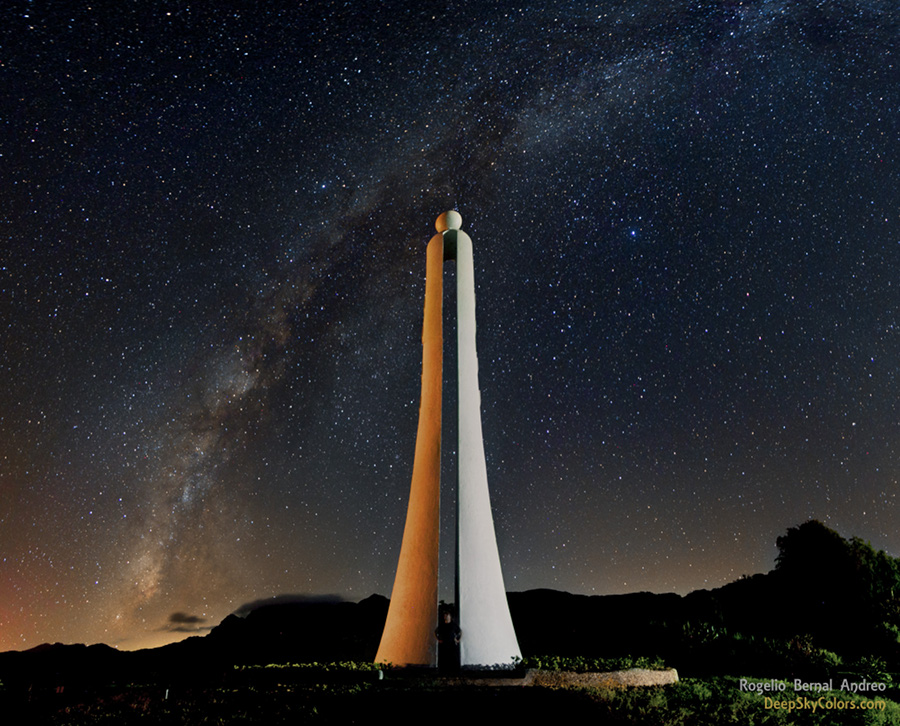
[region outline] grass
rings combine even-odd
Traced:
[[[24,711],[25,722],[38,726],[94,726],[104,724],[213,724],[220,726],[243,724],[341,724],[370,723],[376,714],[388,715],[393,724],[418,724],[438,712],[450,719],[468,719],[480,709],[503,713],[505,720],[521,719],[528,723],[557,722],[563,712],[567,721],[617,725],[666,726],[695,726],[732,724],[744,726],[831,725],[900,726],[900,705],[883,695],[896,698],[899,693],[855,695],[845,692],[795,694],[789,682],[783,692],[758,693],[741,689],[738,677],[687,678],[672,686],[623,689],[451,686],[438,677],[408,677],[391,672],[381,681],[376,670],[344,664],[296,664],[283,668],[254,668],[237,670],[222,682],[165,687],[153,685],[38,694],[0,697],[0,707],[6,712]],[[256,678],[263,672],[276,677]]]

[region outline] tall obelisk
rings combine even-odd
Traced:
[[[507,603],[490,505],[482,432],[475,331],[474,263],[471,238],[461,230],[461,216],[453,210],[440,215],[436,223],[437,233],[427,246],[425,310],[423,329],[423,362],[421,402],[409,506],[391,602],[376,662],[387,662],[397,665],[435,665],[434,629],[437,621],[437,594],[439,515],[442,355],[442,282],[444,260],[457,260],[457,297],[459,416],[459,478],[457,494],[457,569],[456,595],[461,631],[461,664],[465,666],[511,666],[520,653]]]

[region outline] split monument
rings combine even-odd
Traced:
[[[420,410],[407,517],[390,605],[376,661],[400,665],[434,666],[436,659],[435,629],[438,617],[438,594],[442,371],[443,353],[443,262],[455,259],[457,268],[458,398],[458,457],[456,601],[461,631],[460,660],[462,667],[511,667],[521,655],[507,603],[491,511],[482,434],[476,339],[473,247],[471,238],[461,229],[462,218],[455,210],[440,214],[435,225],[438,233],[429,241],[426,252],[426,283],[423,331],[423,354]]]

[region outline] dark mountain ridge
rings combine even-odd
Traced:
[[[772,664],[785,663],[791,672],[804,665],[875,656],[896,668],[900,667],[900,561],[855,538],[846,540],[817,521],[809,521],[778,538],[779,553],[774,571],[740,579],[717,589],[695,591],[684,596],[643,592],[592,597],[547,589],[508,593],[509,605],[523,655],[597,656],[660,655],[669,664],[688,671],[731,666],[771,671]],[[390,600],[377,594],[356,603],[327,601],[279,602],[257,606],[242,617],[231,614],[207,634],[155,649],[125,652],[102,645],[42,645],[27,651],[0,653],[0,683],[153,680],[160,682],[221,678],[237,665],[301,662],[370,661],[374,658]]]

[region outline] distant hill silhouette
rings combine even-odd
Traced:
[[[643,592],[623,595],[587,596],[545,589],[508,593],[509,606],[523,654],[579,656],[661,655],[670,664],[688,672],[732,668],[748,674],[756,670],[769,674],[782,663],[788,673],[864,656],[879,656],[896,669],[900,666],[900,562],[856,538],[848,540],[814,520],[787,531],[778,541],[779,553],[774,571],[738,580],[717,589],[694,591],[685,596]],[[357,603],[316,600],[265,603],[245,609],[246,616],[230,615],[206,635],[159,648],[134,652],[121,652],[104,645],[43,645],[28,651],[0,653],[0,680],[5,684],[63,681],[70,683],[90,679],[118,682],[147,676],[161,682],[224,677],[234,665],[374,659],[390,602],[383,596],[373,595]]]

